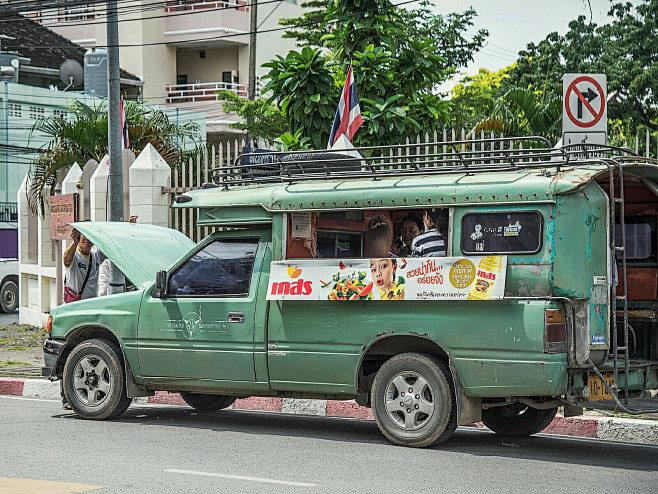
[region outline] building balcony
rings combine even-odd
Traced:
[[[213,101],[217,100],[216,92],[226,90],[234,92],[245,99],[248,95],[248,86],[244,84],[231,83],[225,82],[209,82],[207,83],[166,85],[166,98],[167,104],[175,104],[180,107],[180,103],[191,103],[203,101]]]
[[[180,46],[196,46],[217,47],[235,45],[247,45],[249,41],[250,14],[247,0],[237,0],[211,1],[205,0],[177,0],[168,2],[165,11],[168,15],[165,19],[165,42]]]

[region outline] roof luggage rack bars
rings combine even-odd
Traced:
[[[232,165],[225,165],[211,169],[213,183],[226,188],[233,186],[325,179],[371,178],[375,179],[393,176],[410,176],[418,174],[439,174],[461,172],[475,173],[533,168],[554,168],[558,171],[577,160],[599,158],[633,154],[630,149],[593,145],[575,145],[562,148],[553,148],[548,140],[542,137],[513,137],[472,140],[442,141],[384,146],[376,146],[337,150],[262,152],[240,154]]]

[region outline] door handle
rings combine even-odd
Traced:
[[[245,321],[245,314],[242,312],[229,312],[227,316],[227,319],[229,323],[244,323]]]

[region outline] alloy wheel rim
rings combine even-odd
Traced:
[[[102,406],[109,397],[112,387],[112,377],[108,366],[104,359],[97,355],[86,355],[77,362],[74,369],[74,373],[73,386],[75,394],[80,402],[88,407],[97,407]]]
[[[386,386],[385,397],[385,407],[387,415],[392,422],[399,428],[406,431],[412,431],[421,429],[429,422],[434,414],[436,404],[434,391],[428,381],[419,373],[412,371],[404,371],[393,377]]]

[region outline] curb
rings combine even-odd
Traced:
[[[658,445],[658,421],[652,420],[632,419],[608,417],[582,416],[566,418],[559,414],[542,433],[549,434]],[[373,420],[371,408],[361,407],[353,401],[320,400],[260,397],[251,397],[237,400],[231,408],[238,410],[262,411],[344,418],[353,418]],[[11,395],[35,398],[60,400],[59,384],[42,378],[26,379],[22,378],[0,377],[0,395]],[[157,404],[181,406],[188,406],[177,393],[158,391],[153,397],[135,399],[135,404]],[[468,427],[484,428],[483,423],[468,424]]]

